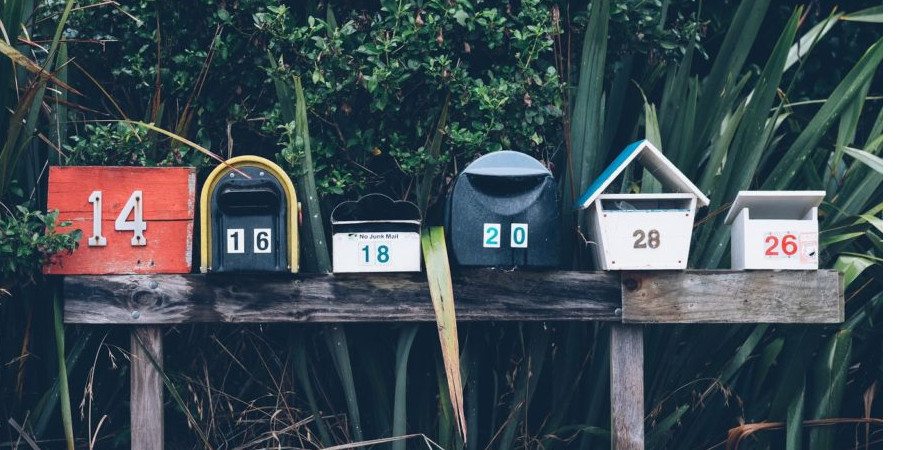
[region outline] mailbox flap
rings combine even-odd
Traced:
[[[789,220],[799,220],[805,218],[810,209],[818,207],[821,203],[826,193],[825,191],[739,191],[725,219],[725,224],[731,224],[743,208],[749,208],[750,219]]]
[[[486,177],[525,177],[548,176],[552,177],[552,173],[542,164],[537,160],[530,156],[519,152],[507,150],[503,150],[487,154],[477,159],[471,163],[464,169],[462,173]]]

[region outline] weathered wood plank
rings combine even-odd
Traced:
[[[844,319],[844,302],[841,277],[838,272],[831,270],[813,271],[741,271],[633,272],[623,273],[622,284],[623,322],[630,323],[841,323]]]
[[[167,324],[209,322],[227,323],[312,322],[369,322],[434,321],[434,312],[424,274],[354,274],[307,276],[208,274],[204,275],[143,275],[66,277],[64,322],[87,324]],[[620,306],[621,292],[619,275],[594,272],[536,272],[487,270],[458,271],[453,276],[457,315],[459,321],[525,321],[548,320],[571,321],[619,321],[616,311]]]
[[[130,405],[131,433],[131,448],[135,449],[156,450],[162,450],[164,445],[163,387],[162,376],[156,366],[162,367],[163,360],[162,331],[159,326],[135,326],[131,332],[131,358],[130,371],[131,375],[130,388],[131,392]]]
[[[616,450],[644,450],[644,443],[643,330],[640,325],[613,324],[610,329],[610,361],[611,413],[611,449]]]

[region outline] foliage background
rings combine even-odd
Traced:
[[[417,201],[432,212],[453,175],[479,154],[501,149],[521,150],[545,162],[574,196],[625,143],[647,135],[706,190],[719,196],[698,226],[692,253],[694,267],[720,267],[723,263],[721,211],[739,188],[825,188],[830,193],[822,213],[823,264],[846,272],[847,323],[841,326],[666,326],[647,329],[647,427],[649,448],[709,448],[724,445],[729,430],[748,422],[787,422],[785,430],[759,432],[743,446],[767,448],[880,448],[880,424],[860,424],[859,419],[881,416],[881,175],[851,150],[881,156],[881,57],[869,49],[880,44],[882,24],[841,18],[807,54],[782,74],[788,45],[828,20],[832,11],[853,12],[881,5],[877,2],[630,0],[586,2],[432,0],[319,2],[276,0],[78,3],[62,21],[67,1],[4,1],[2,21],[11,45],[77,89],[79,95],[51,83],[38,91],[37,77],[3,58],[3,124],[25,105],[33,132],[17,134],[4,129],[2,162],[15,155],[3,181],[0,303],[0,418],[0,447],[15,447],[27,435],[47,449],[63,446],[69,421],[77,447],[122,447],[128,444],[127,330],[67,327],[64,352],[58,352],[53,315],[54,284],[33,270],[52,252],[72,246],[65,236],[42,238],[46,164],[195,165],[208,171],[213,161],[165,137],[118,121],[124,118],[155,123],[224,156],[256,154],[280,160],[298,183],[306,175],[292,102],[276,96],[276,86],[298,77],[304,87],[316,187],[324,212],[341,200],[374,191]],[[167,398],[166,434],[169,447],[322,446],[404,433],[423,433],[447,448],[458,448],[435,330],[424,326],[287,327],[179,326],[167,331],[166,373],[174,383]],[[604,325],[546,323],[465,325],[461,331],[470,448],[602,448],[608,444],[608,373]],[[574,267],[586,268],[583,247],[573,234],[568,238]],[[622,190],[653,189],[652,182],[633,172]],[[824,428],[804,427],[800,419],[849,419]],[[60,358],[65,360],[71,399],[60,388]]]

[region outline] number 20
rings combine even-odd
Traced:
[[[143,210],[142,191],[138,190],[132,193],[122,210],[116,219],[114,229],[118,231],[133,231],[133,236],[131,242],[131,246],[144,246],[148,243],[142,232],[147,229],[147,224],[143,219]],[[88,240],[88,247],[102,247],[107,245],[107,239],[102,234],[102,191],[92,191],[87,201],[93,205],[93,220],[92,235]],[[134,220],[129,221],[128,218],[133,212]]]

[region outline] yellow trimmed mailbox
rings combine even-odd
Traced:
[[[808,270],[818,269],[818,207],[825,195],[825,191],[740,191],[726,216],[725,223],[731,225],[731,260],[733,269]]]
[[[232,158],[217,166],[210,174],[203,186],[200,199],[201,217],[200,272],[299,272],[299,206],[294,186],[286,173],[274,163],[264,158],[249,155]]]
[[[646,139],[631,144],[622,151],[609,167],[605,169],[578,201],[576,205],[579,209],[588,209],[589,238],[595,243],[593,254],[596,265],[604,270],[658,270],[686,268],[689,252],[694,218],[698,205],[707,206],[709,199]],[[605,193],[611,184],[629,165],[638,160],[670,193],[643,193],[633,194]]]

